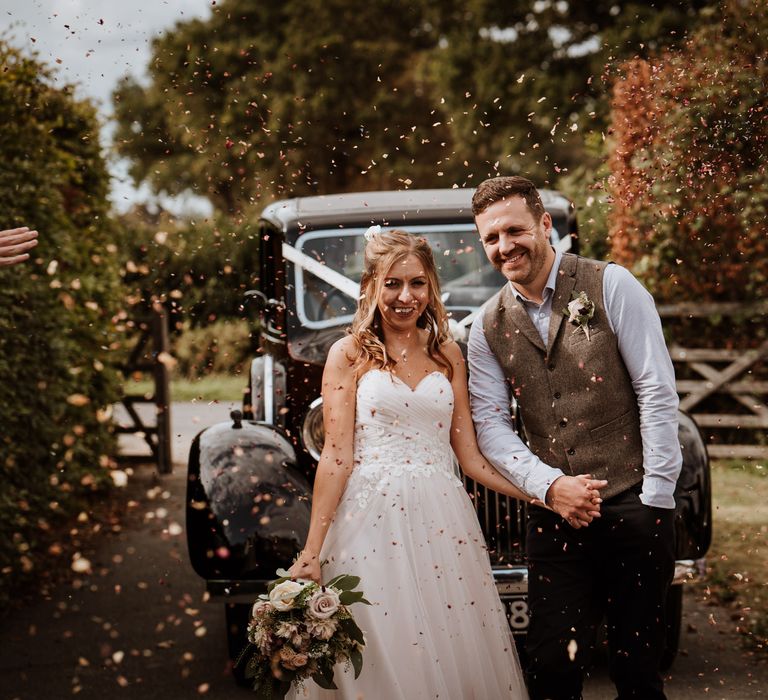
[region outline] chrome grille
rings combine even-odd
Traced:
[[[525,557],[525,543],[527,504],[503,495],[489,489],[464,476],[463,479],[465,487],[474,505],[487,544],[492,565],[500,566],[523,563]]]

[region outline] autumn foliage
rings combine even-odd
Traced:
[[[724,11],[723,19],[695,33],[682,49],[663,53],[656,60],[632,60],[622,64],[613,91],[612,124],[615,149],[610,158],[610,181],[614,204],[610,229],[612,259],[635,270],[660,302],[755,301],[763,297],[768,285],[768,177],[765,154],[768,150],[768,102],[764,88],[768,81],[768,13],[765,2],[734,5]]]

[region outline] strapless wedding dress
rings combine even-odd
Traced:
[[[451,384],[440,371],[426,376],[414,390],[390,372],[376,369],[366,372],[357,383],[353,469],[321,552],[324,581],[342,572],[362,577],[360,587],[372,605],[355,604],[351,609],[366,638],[362,673],[357,680],[339,664],[334,672],[338,691],[325,691],[309,679],[304,689],[290,691],[289,698],[365,700],[419,700],[431,698],[450,700],[494,700],[527,698],[514,643],[495,587],[485,543],[472,503],[454,469],[449,439],[454,400]]]

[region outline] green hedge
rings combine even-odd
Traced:
[[[48,534],[83,506],[87,494],[105,487],[114,441],[106,409],[117,399],[117,377],[109,362],[115,343],[113,320],[118,307],[119,291],[115,243],[108,216],[108,177],[100,149],[98,125],[93,106],[75,99],[70,88],[55,87],[52,75],[41,64],[0,42],[0,160],[0,228],[28,225],[40,230],[39,244],[25,264],[0,270],[0,474],[0,609],[16,585],[26,578],[41,578]]]

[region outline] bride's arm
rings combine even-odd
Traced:
[[[352,339],[348,336],[334,343],[329,353],[324,370],[322,382],[323,416],[325,431],[325,441],[315,475],[309,531],[304,549],[290,570],[291,577],[311,579],[320,582],[320,551],[349,476],[353,468],[353,438],[355,417],[356,377],[348,358]]]
[[[478,447],[469,404],[465,361],[458,346],[454,341],[442,348],[453,366],[453,376],[451,381],[454,397],[454,407],[451,428],[451,445],[463,471],[467,476],[487,487],[511,497],[531,502],[532,498],[516,487],[490,464],[484,457]]]
[[[487,487],[511,497],[530,502],[546,507],[543,503],[524,493],[515,486],[484,458],[478,447],[469,402],[465,361],[458,346],[454,341],[443,348],[453,365],[452,385],[454,396],[454,409],[451,430],[451,444],[463,471],[469,477]],[[607,482],[592,479],[588,474],[576,477],[583,481],[588,490],[603,488]],[[599,501],[596,490],[594,497]]]

